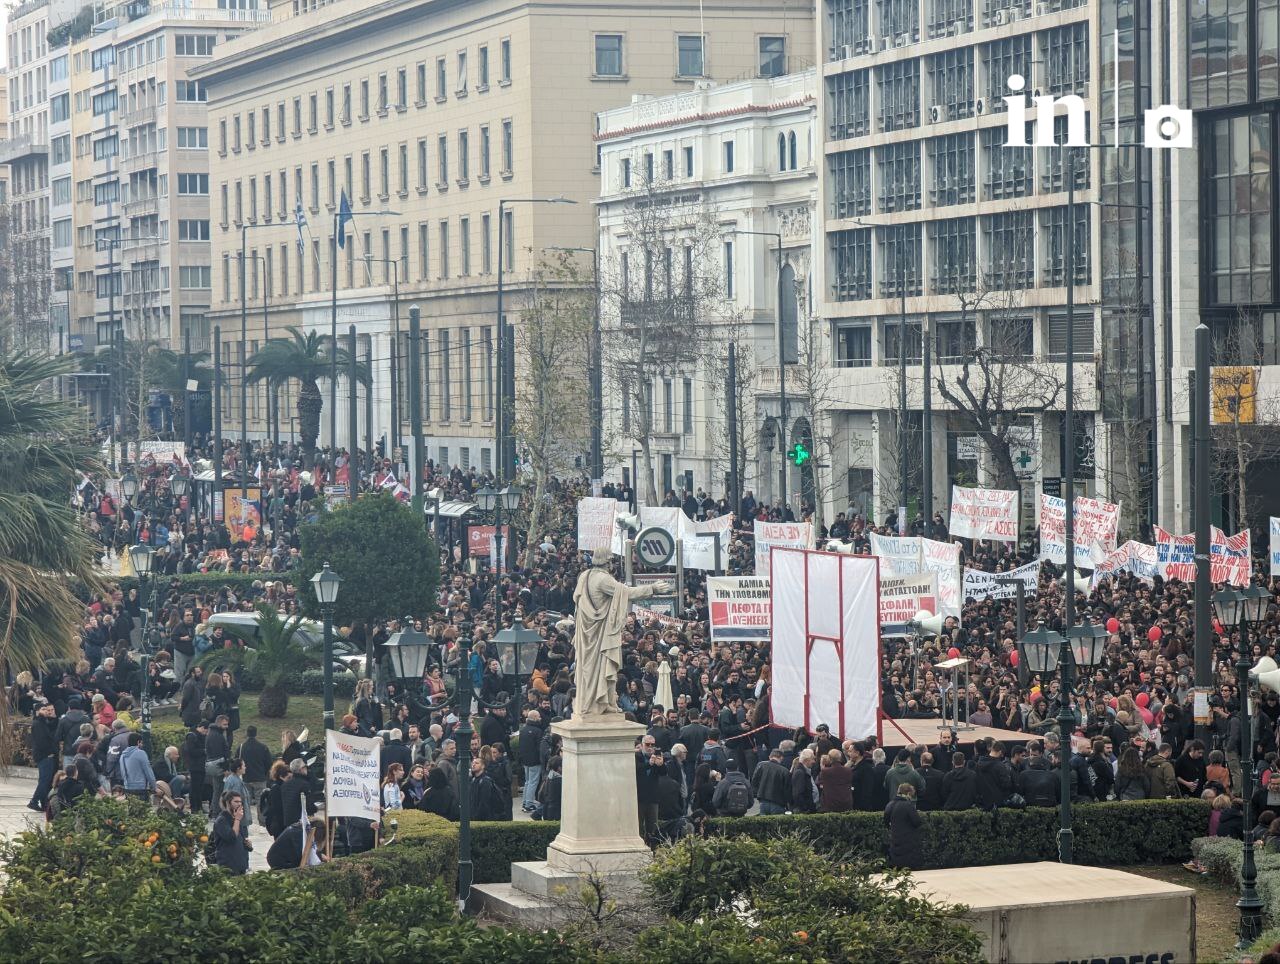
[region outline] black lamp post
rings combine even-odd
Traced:
[[[476,500],[483,512],[494,512],[495,524],[495,537],[494,552],[496,559],[493,566],[495,581],[495,630],[502,630],[502,592],[501,588],[502,572],[505,555],[503,540],[503,515],[504,509],[509,518],[519,506],[524,491],[514,485],[509,485],[499,492],[487,485],[477,493]]]
[[[121,479],[121,490],[126,500],[132,502],[138,493],[139,483],[132,470],[127,470]]]
[[[458,638],[459,655],[455,688],[458,722],[453,734],[457,753],[459,815],[457,903],[460,912],[465,911],[473,876],[471,855],[470,814],[470,781],[471,743],[473,732],[471,721],[471,702],[473,686],[468,663],[472,640],[469,635]]]
[[[430,637],[414,628],[412,618],[405,617],[403,629],[393,634],[384,644],[394,673],[402,681],[414,680],[421,686],[428,661],[432,642]]]
[[[313,576],[311,580],[317,601],[322,611],[324,632],[323,638],[324,682],[324,729],[334,730],[333,655],[332,622],[333,610],[337,600],[341,579],[337,574],[332,571],[326,561],[320,571]]]
[[[147,637],[158,615],[154,600],[150,618],[144,618],[141,634],[143,650],[140,660],[140,665],[142,676],[141,702],[144,749],[150,756],[152,750],[151,739],[151,707],[150,703],[149,666],[151,648],[148,643]],[[151,572],[154,555],[154,550],[149,546],[142,544],[135,544],[128,549],[132,566],[139,579],[140,597],[145,599],[146,585]]]
[[[1029,672],[1047,678],[1057,672],[1060,683],[1058,720],[1061,746],[1059,819],[1059,856],[1062,863],[1073,863],[1073,837],[1070,780],[1070,758],[1072,750],[1072,734],[1076,721],[1070,700],[1074,692],[1074,668],[1087,669],[1100,661],[1105,645],[1106,627],[1093,625],[1087,618],[1081,625],[1069,628],[1066,636],[1044,627],[1043,623],[1022,637],[1020,647]]]
[[[1226,589],[1213,595],[1212,600],[1216,616],[1223,627],[1236,626],[1239,632],[1238,660],[1236,664],[1241,716],[1240,737],[1240,752],[1242,783],[1242,820],[1245,831],[1243,840],[1240,897],[1236,905],[1240,913],[1238,949],[1246,949],[1256,941],[1261,931],[1263,904],[1256,887],[1256,869],[1252,831],[1253,821],[1251,799],[1255,780],[1251,715],[1249,710],[1250,628],[1256,629],[1264,619],[1271,594],[1266,588],[1252,585],[1242,589]]]
[[[190,480],[186,475],[179,473],[175,473],[170,479],[170,488],[178,508],[181,508],[182,499],[186,496],[189,490]],[[185,520],[185,509],[183,515]]]

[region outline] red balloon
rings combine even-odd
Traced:
[[[1115,709],[1118,707],[1118,699],[1113,696],[1107,698],[1106,703],[1110,708]]]
[[[1017,667],[1019,664],[1019,653],[1015,650],[1010,652],[1010,662],[1013,667]]]
[[[1154,724],[1154,716],[1150,710],[1144,707],[1139,707],[1139,713],[1145,724],[1149,727]]]
[[[1106,630],[1110,633],[1114,633],[1118,632],[1120,628],[1120,624],[1118,618],[1112,617],[1106,621]]]
[[[1161,629],[1157,626],[1153,626],[1148,630],[1147,637],[1151,643],[1156,643],[1161,639],[1163,634]]]
[[[950,647],[947,652],[948,657],[953,659],[960,657],[961,653],[959,649],[955,647]]]
[[[1145,692],[1139,692],[1135,698],[1135,703],[1141,708],[1145,708],[1149,706],[1150,698],[1149,694]]]

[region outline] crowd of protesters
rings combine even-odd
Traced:
[[[704,573],[688,572],[675,618],[628,617],[617,696],[626,715],[648,727],[635,749],[640,830],[650,842],[699,830],[707,816],[857,810],[884,812],[895,862],[916,866],[919,810],[1057,804],[1061,794],[1060,766],[1066,753],[1071,799],[1104,801],[1187,796],[1215,796],[1213,833],[1240,836],[1240,794],[1253,792],[1260,830],[1280,844],[1280,768],[1276,762],[1280,700],[1272,691],[1258,696],[1252,737],[1262,776],[1252,791],[1239,770],[1241,698],[1235,683],[1235,630],[1215,626],[1210,723],[1196,740],[1192,715],[1192,609],[1190,586],[1122,574],[1076,597],[1076,613],[1110,629],[1103,662],[1065,698],[1056,679],[1042,682],[1019,665],[1013,600],[970,599],[936,638],[883,640],[882,707],[890,718],[939,719],[948,678],[932,667],[954,648],[971,661],[970,684],[959,700],[963,720],[1010,732],[1001,740],[974,740],[941,728],[934,744],[900,746],[888,721],[883,740],[836,740],[823,725],[814,734],[771,726],[769,641],[716,644],[709,635]],[[303,863],[324,849],[324,825],[307,822],[318,798],[305,747],[287,730],[278,749],[266,747],[249,728],[238,743],[240,689],[234,675],[200,655],[240,644],[207,624],[212,614],[266,602],[287,613],[298,608],[291,572],[299,563],[299,527],[322,511],[326,485],[358,472],[364,489],[392,490],[405,473],[386,458],[324,453],[311,465],[292,447],[274,454],[256,443],[247,462],[228,444],[225,469],[250,475],[261,485],[261,524],[228,529],[169,496],[170,464],[138,466],[141,494],[130,502],[103,479],[86,479],[75,498],[107,556],[141,540],[156,546],[164,646],[149,663],[151,697],[176,709],[189,734],[154,770],[139,745],[141,680],[137,654],[144,603],[135,590],[96,597],[86,608],[80,663],[59,674],[19,677],[13,693],[18,711],[34,716],[30,743],[41,776],[30,807],[40,810],[67,805],[86,792],[150,796],[161,806],[204,808],[222,824],[214,836],[238,868],[245,828],[255,817]],[[550,724],[572,714],[572,592],[585,560],[574,544],[577,499],[593,493],[586,479],[551,480],[547,531],[521,534],[500,574],[483,558],[470,564],[464,531],[452,531],[440,546],[442,575],[436,609],[414,619],[435,645],[425,680],[405,689],[382,673],[362,681],[341,726],[349,733],[383,736],[383,809],[417,808],[457,820],[459,780],[468,780],[473,818],[510,820],[516,807],[536,819],[559,819],[561,759]],[[530,680],[503,676],[493,641],[497,596],[506,626],[518,622],[543,636]],[[793,508],[763,505],[748,491],[735,521],[726,569],[751,573],[755,519],[792,520]],[[961,542],[964,565],[992,572],[1009,571],[1038,557],[1034,534],[1015,544]],[[480,717],[471,743],[471,774],[458,773],[452,691],[458,678],[474,690]],[[425,481],[445,499],[469,502],[492,477],[471,467],[426,464]],[[1062,629],[1060,572],[1047,563],[1026,605],[1026,625]],[[850,507],[816,534],[870,552],[869,533],[896,533],[896,518],[874,524]],[[222,570],[260,575],[248,589],[184,590],[176,574]],[[663,501],[700,520],[729,511],[729,501],[696,491],[664,494]],[[1273,651],[1280,613],[1272,604],[1250,660]],[[354,642],[375,652],[402,624],[391,618]],[[379,828],[343,827],[348,849],[370,847]],[[662,661],[671,664],[672,706],[655,703]],[[946,539],[940,515],[912,523],[907,531]],[[1061,744],[1058,717],[1064,697],[1075,724],[1068,748]],[[614,481],[600,493],[634,504],[636,493]],[[213,454],[199,443],[192,459]]]

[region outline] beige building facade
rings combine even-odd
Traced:
[[[790,68],[812,62],[812,10],[777,0],[591,3],[579,0],[534,4],[512,0],[393,0],[375,5],[342,0],[310,10],[277,5],[274,24],[221,48],[209,64],[192,71],[209,93],[214,291],[211,319],[220,326],[224,352],[237,365],[240,355],[240,249],[246,247],[247,354],[263,341],[263,297],[272,335],[288,327],[330,332],[335,215],[344,192],[355,216],[345,227],[349,240],[337,257],[337,327],[341,338],[356,325],[359,355],[373,361],[372,427],[360,403],[360,439],[391,440],[391,367],[406,371],[408,306],[422,309],[421,396],[428,459],[453,465],[493,467],[494,364],[500,204],[503,215],[505,314],[516,324],[531,273],[550,247],[596,245],[594,200],[599,192],[596,114],[639,95],[691,90],[700,82],[758,76],[764,51],[773,57],[780,46]],[[338,385],[338,445],[348,445],[346,384]],[[400,377],[399,439],[408,434],[407,379]],[[291,399],[281,401],[281,438],[290,436]],[[237,425],[237,388],[224,398],[224,410]],[[328,390],[320,440],[329,443]],[[250,401],[250,415],[265,413],[265,400]],[[249,430],[259,436],[267,426],[258,417]],[[540,203],[555,197],[576,203]]]

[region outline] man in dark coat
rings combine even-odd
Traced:
[[[290,762],[290,773],[280,788],[283,822],[285,827],[300,821],[304,812],[309,816],[315,811],[310,804],[309,796],[315,791],[315,785],[309,776],[305,761],[299,758]]]
[[[898,786],[895,798],[887,804],[884,813],[884,823],[889,829],[889,864],[895,867],[909,869],[919,869],[924,863],[920,832],[921,820],[915,801],[915,786],[905,782]]]
[[[978,806],[978,780],[975,772],[966,766],[964,755],[956,751],[952,758],[952,769],[944,776],[943,783],[944,798],[943,810],[963,810]]]
[[[784,814],[790,805],[791,787],[791,776],[782,764],[782,750],[773,749],[767,760],[756,766],[751,778],[751,785],[754,797],[759,801],[761,815]]]
[[[1031,757],[1025,771],[1019,775],[1017,783],[1018,792],[1023,796],[1029,806],[1053,807],[1059,805],[1061,790],[1060,774],[1049,769],[1049,762],[1041,753]]]
[[[38,780],[31,801],[26,805],[29,809],[39,812],[44,811],[54,777],[59,767],[59,742],[57,736],[59,724],[53,704],[47,702],[40,705],[33,715],[29,741],[32,760],[38,769]]]
[[[1004,745],[998,741],[993,741],[989,747],[987,755],[979,757],[975,764],[975,770],[978,780],[979,802],[984,809],[994,809],[1008,799],[1014,790],[1012,772],[1008,763],[1004,756]]]
[[[851,762],[852,778],[852,796],[853,810],[869,811],[877,811],[876,801],[883,788],[883,774],[877,782],[874,765],[864,743],[858,741],[851,745],[849,758]]]
[[[523,771],[523,786],[522,809],[527,813],[537,809],[536,796],[542,773],[541,749],[544,732],[541,723],[541,714],[535,710],[530,710],[526,716],[526,722],[520,729],[518,735],[518,761]]]
[[[919,774],[924,782],[925,791],[917,796],[917,808],[922,811],[942,810],[944,799],[943,785],[945,774],[934,766],[933,755],[928,751],[921,752]]]
[[[207,756],[205,746],[208,729],[206,722],[200,721],[194,730],[188,733],[180,749],[182,759],[186,763],[188,774],[188,791],[191,813],[202,811],[205,786]],[[212,809],[216,815],[219,807],[215,802]]]

